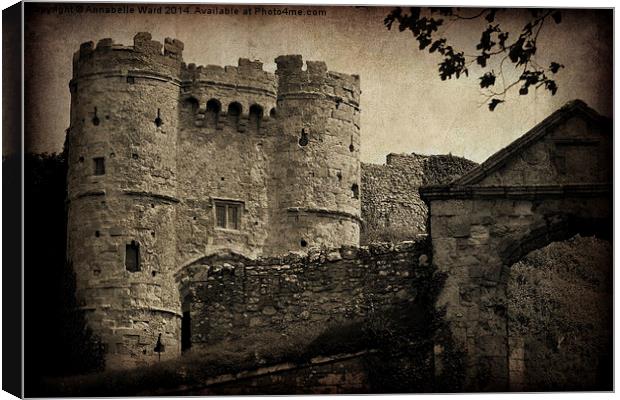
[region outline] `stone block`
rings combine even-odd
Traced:
[[[490,232],[488,227],[483,225],[471,225],[470,230],[470,236],[469,243],[473,245],[478,245],[487,243],[490,236]]]
[[[496,357],[505,357],[507,349],[506,348],[506,341],[505,337],[497,335],[480,335],[476,340],[476,345],[481,355],[485,356]]]
[[[467,200],[437,200],[433,202],[432,209],[432,214],[433,218],[436,216],[451,216],[468,215],[472,210],[472,202]]]
[[[452,237],[459,238],[470,237],[470,232],[471,226],[468,220],[461,220],[453,218],[451,219],[451,223],[448,228],[448,232]]]

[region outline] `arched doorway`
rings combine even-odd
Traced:
[[[507,316],[509,388],[514,391],[612,390],[612,377],[613,365],[611,357],[612,345],[612,247],[609,241],[592,236],[587,238],[577,235],[567,240],[557,241],[530,252],[511,266],[507,287]]]

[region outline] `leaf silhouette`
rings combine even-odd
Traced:
[[[494,85],[495,83],[496,77],[494,73],[495,72],[488,72],[478,79],[480,79],[480,87],[482,88],[486,88]]]
[[[558,69],[564,68],[564,65],[555,62],[551,62],[549,69],[551,72],[555,74],[556,73],[560,70]]]
[[[491,100],[488,105],[490,111],[494,111],[498,104],[505,102],[503,100],[495,99],[495,98]]]

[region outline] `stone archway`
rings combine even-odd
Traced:
[[[509,379],[509,390],[516,391],[613,390],[613,363],[611,350],[613,340],[612,311],[613,271],[612,246],[610,241],[595,236],[587,237],[577,235],[569,239],[557,241],[531,252],[511,266],[507,287],[507,316]]]
[[[230,313],[214,312],[213,306],[219,310],[220,305],[232,302],[236,299],[226,290],[232,287],[243,287],[242,280],[244,276],[237,273],[243,268],[239,268],[252,260],[245,255],[229,249],[218,249],[209,254],[190,260],[177,269],[175,277],[179,292],[179,296],[182,312],[182,325],[179,339],[183,351],[199,351],[207,346],[227,336],[230,320],[217,318]],[[212,281],[214,275],[225,276],[224,280],[230,287],[224,288],[221,284],[214,285]]]
[[[450,328],[450,340],[464,355],[464,390],[503,391],[509,388],[508,341],[506,325],[506,287],[510,266],[533,250],[577,234],[610,237],[612,232],[611,137],[611,124],[580,101],[569,104],[549,117],[529,132],[450,185],[423,187],[420,193],[429,206],[429,232],[432,240],[434,265],[447,277],[436,304],[438,310],[445,310],[445,320]]]

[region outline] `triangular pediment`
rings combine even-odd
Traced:
[[[601,116],[582,101],[574,100],[552,114],[525,134],[490,157],[483,163],[460,178],[452,182],[451,186],[525,186],[594,183],[607,183],[612,181],[612,159],[613,149],[611,120]]]

